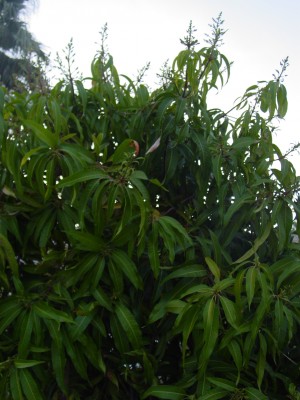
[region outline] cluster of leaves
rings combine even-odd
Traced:
[[[300,233],[299,180],[292,165],[272,141],[273,120],[284,116],[287,109],[286,90],[280,78],[248,88],[239,105],[240,115],[234,120],[221,110],[207,108],[207,94],[229,78],[230,64],[218,48],[223,32],[220,18],[213,23],[213,36],[204,48],[197,50],[192,26],[183,41],[186,47],[164,73],[162,86],[150,93],[146,85],[118,74],[111,55],[100,53],[92,63],[92,86],[87,90],[80,80],[61,81],[49,93],[1,93],[0,141],[1,145],[0,172],[0,398],[5,399],[172,399],[209,400],[299,399],[299,391],[300,261],[298,237]]]

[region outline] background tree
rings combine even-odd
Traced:
[[[34,84],[40,72],[36,62],[40,59],[43,60],[47,59],[43,51],[40,44],[36,41],[28,30],[25,22],[22,17],[29,2],[28,0],[0,0],[0,80],[6,87],[11,88],[16,86],[17,78],[21,79],[28,84]]]
[[[221,16],[214,21],[205,46],[199,50],[192,24],[182,42],[185,48],[161,74],[161,86],[152,92],[143,84],[119,75],[109,54],[102,50],[92,62],[92,87],[86,90],[80,80],[70,79],[60,82],[47,94],[1,93],[0,234],[0,396],[4,399],[165,399],[216,400],[299,399],[300,254],[299,245],[299,180],[292,165],[271,140],[275,122],[287,112],[286,90],[282,81],[287,65],[286,59],[272,81],[250,86],[234,108],[241,111],[236,119],[229,112],[207,107],[207,93],[227,82],[231,65],[219,49],[224,32]]]

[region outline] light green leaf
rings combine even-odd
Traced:
[[[215,282],[219,282],[220,280],[221,273],[220,269],[214,261],[209,257],[205,257],[205,260],[211,272],[214,276],[215,278]]]
[[[144,171],[138,170],[134,170],[130,176],[130,178],[145,180],[148,180],[147,176]]]
[[[182,313],[182,312],[184,308],[187,304],[186,302],[178,299],[175,299],[168,302],[165,308],[167,312],[178,314]]]
[[[41,147],[34,148],[27,152],[23,157],[21,161],[20,168],[21,169],[25,164],[28,160],[30,158],[35,154],[38,153],[43,150],[43,152],[47,151],[49,149],[45,146],[39,146]]]
[[[227,298],[223,296],[219,296],[223,310],[225,314],[225,317],[228,323],[234,327],[236,326],[236,309],[235,305],[232,301]]]
[[[235,278],[229,277],[224,279],[223,279],[216,283],[215,284],[213,287],[214,290],[219,292],[222,291],[223,291],[228,288],[233,286],[235,283]]]
[[[150,182],[155,185],[162,189],[163,190],[167,192],[168,192],[168,188],[167,190],[163,185],[158,179],[154,178],[153,179],[149,179],[149,183]]]
[[[114,164],[117,164],[127,160],[134,154],[135,150],[133,143],[133,139],[125,139],[117,148],[111,158]]]
[[[177,294],[178,298],[182,298],[192,294],[198,294],[200,298],[201,297],[210,297],[213,295],[214,291],[215,290],[211,287],[207,285],[203,284],[200,284],[196,285],[188,285],[188,287],[184,290]]]
[[[16,359],[14,361],[14,366],[18,369],[27,368],[41,364],[45,363],[45,361],[32,360],[28,360]]]
[[[282,84],[280,84],[277,91],[277,95],[278,113],[279,117],[282,118],[286,115],[288,107],[287,94],[287,92],[285,86]]]

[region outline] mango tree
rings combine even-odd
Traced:
[[[272,81],[252,85],[230,111],[208,107],[209,94],[226,83],[230,74],[230,63],[219,49],[224,31],[220,17],[213,21],[211,35],[200,50],[191,24],[182,42],[184,47],[171,65],[161,72],[161,85],[152,91],[143,83],[118,74],[111,55],[102,49],[92,62],[90,82],[70,78],[59,82],[48,92],[11,92],[1,89],[0,152],[0,398],[13,400],[66,399],[232,399],[299,399],[300,329],[299,179],[292,164],[273,141],[274,127],[287,111],[287,98],[283,78],[287,65],[286,58]]]

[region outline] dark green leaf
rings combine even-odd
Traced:
[[[57,146],[58,142],[58,136],[53,134],[50,130],[46,129],[44,126],[33,120],[26,120],[23,124],[34,132],[38,139],[47,145],[51,148],[55,148]]]
[[[268,397],[263,394],[263,393],[256,389],[252,387],[249,387],[245,389],[245,392],[249,400],[268,400]]]
[[[98,169],[95,168],[74,173],[73,175],[66,177],[60,181],[57,185],[58,188],[69,187],[81,182],[85,182],[91,180],[95,180],[108,179],[108,175],[105,172],[98,168]]]
[[[209,392],[201,396],[201,400],[214,400],[225,399],[228,395],[228,391],[227,391],[223,389],[219,388],[217,389],[213,389],[209,390]]]
[[[28,400],[43,400],[43,398],[42,394],[41,394],[37,384],[32,375],[27,369],[20,369],[18,372],[22,389],[27,399]]]
[[[137,289],[142,289],[143,285],[141,278],[138,273],[136,266],[126,253],[121,250],[115,249],[111,255],[111,259],[114,263],[114,264],[119,270],[121,272],[126,276]]]
[[[178,387],[169,385],[156,385],[158,386],[153,386],[148,389],[147,390],[142,396],[141,398],[144,399],[150,396],[160,399],[176,400],[180,400],[184,398],[185,394],[184,390]]]
[[[73,321],[72,317],[68,314],[65,312],[56,309],[48,305],[46,302],[42,301],[37,301],[39,302],[34,303],[32,307],[32,310],[41,318],[52,319],[58,322],[65,322],[72,323]]]
[[[135,349],[139,349],[141,347],[142,341],[142,336],[139,325],[133,315],[126,306],[120,303],[116,305],[115,310],[116,315],[122,327],[126,333],[129,341]]]
[[[24,398],[20,382],[19,374],[16,368],[12,368],[10,374],[10,388],[13,400],[23,400]]]
[[[193,264],[195,265],[187,265],[179,268],[175,270],[166,276],[162,282],[163,283],[164,283],[172,279],[180,278],[184,278],[199,277],[197,278],[203,277],[207,275],[207,271],[204,268],[204,267],[198,264]]]

